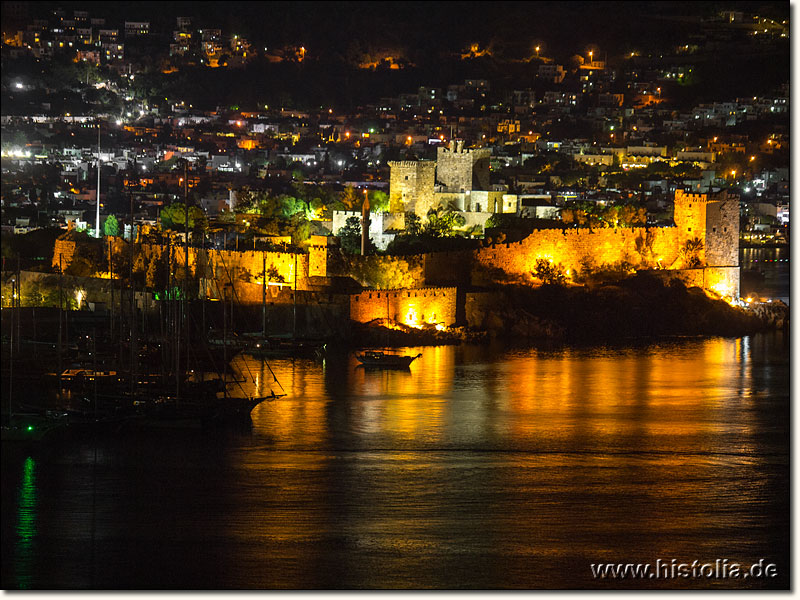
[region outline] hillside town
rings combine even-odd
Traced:
[[[31,272],[61,271],[77,277],[122,277],[110,265],[66,260],[53,247],[53,233],[30,244],[16,241],[43,231],[56,232],[66,244],[99,238],[174,243],[212,251],[275,253],[276,282],[302,290],[413,289],[439,285],[479,286],[481,277],[455,268],[428,269],[427,276],[408,269],[410,258],[440,263],[447,252],[463,252],[468,264],[480,264],[482,249],[527,239],[551,229],[660,228],[678,225],[676,198],[681,193],[738,198],[738,220],[727,216],[742,245],[788,244],[789,203],[788,80],[750,97],[722,97],[695,103],[688,92],[711,56],[732,47],[760,53],[780,52],[788,42],[788,22],[734,11],[716,13],[696,22],[693,34],[655,52],[611,56],[598,46],[575,47],[572,56],[550,56],[544,41],[536,41],[527,57],[506,60],[525,72],[524,85],[481,78],[447,81],[352,105],[303,106],[289,96],[277,104],[197,106],[171,82],[183,72],[243,74],[261,64],[303,68],[315,58],[304,46],[262,49],[236,33],[196,26],[196,16],[181,16],[159,28],[146,21],[112,21],[83,10],[54,10],[43,18],[30,18],[12,2],[4,4],[2,151],[2,213],[4,273],[13,258]],[[668,264],[619,252],[606,262],[599,251],[594,269],[678,269],[706,265],[704,248],[692,265],[675,245]],[[404,71],[414,66],[399,57],[372,55],[351,67],[369,73]],[[571,281],[581,282],[577,254],[559,252],[558,267]],[[453,59],[469,64],[492,58],[491,48],[474,43]],[[267,262],[255,259],[240,285],[267,283]],[[507,280],[542,281],[533,268],[503,275]],[[305,271],[298,274],[281,253],[304,255]],[[720,295],[739,301],[738,278]],[[155,298],[166,284],[147,277],[148,290]],[[554,251],[541,251],[527,262],[544,257],[554,263]],[[94,306],[111,300],[86,297]],[[738,257],[718,266],[739,266]],[[11,304],[13,292],[3,294],[3,303]],[[325,248],[323,258],[312,258],[316,249]]]

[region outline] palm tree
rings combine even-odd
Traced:
[[[703,262],[701,255],[704,248],[704,242],[698,238],[694,238],[687,241],[679,251],[679,255],[683,260],[685,268],[694,268],[702,266]]]

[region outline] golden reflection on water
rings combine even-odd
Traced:
[[[742,469],[758,472],[760,457],[751,415],[741,412],[753,401],[749,341],[717,338],[618,350],[612,349],[510,352],[499,358],[454,347],[406,348],[404,354],[424,354],[406,370],[369,370],[359,366],[353,355],[319,362],[284,359],[269,363],[288,396],[258,407],[253,413],[254,431],[275,440],[275,448],[297,448],[303,473],[335,469],[334,487],[343,485],[350,501],[373,509],[335,517],[347,526],[349,543],[358,551],[423,550],[464,519],[485,532],[483,543],[509,556],[509,572],[526,568],[520,536],[542,553],[572,561],[582,545],[591,548],[593,560],[685,556],[701,558],[714,547],[715,532],[736,526],[723,508],[730,504],[759,505],[767,493],[764,478],[739,476]],[[279,540],[314,537],[316,523],[293,515],[279,521],[267,519],[261,533]],[[325,497],[331,490],[312,486],[301,475],[287,478],[274,503],[304,495]],[[449,454],[420,455],[420,450],[491,448],[508,452],[471,455],[454,470]],[[709,531],[709,542],[685,541],[680,534],[687,528]],[[259,382],[271,381],[271,375],[259,359],[247,359]],[[454,487],[469,485],[468,501],[448,487],[449,478],[467,468],[468,478],[451,480]],[[353,459],[331,462],[336,448],[361,450]],[[736,513],[738,526],[757,527],[757,517]],[[282,469],[283,453],[264,459]],[[495,487],[508,491],[501,499],[492,494]],[[585,512],[592,504],[603,508],[597,512]],[[638,538],[626,538],[631,529],[640,533]],[[432,482],[421,490],[420,481]]]
[[[404,354],[423,353],[407,370],[374,370],[361,367],[353,355],[319,362],[303,359],[275,359],[267,364],[258,358],[238,356],[234,364],[248,380],[243,385],[244,393],[286,392],[286,397],[258,406],[253,412],[254,429],[309,447],[321,444],[335,434],[331,414],[340,415],[347,432],[365,440],[376,436],[386,443],[420,440],[425,443],[472,442],[491,436],[509,443],[547,438],[549,444],[613,445],[616,439],[640,438],[644,447],[654,439],[692,440],[695,450],[721,451],[719,434],[748,435],[747,422],[731,423],[725,412],[744,408],[753,401],[748,339],[715,338],[639,349],[546,352],[534,350],[506,354],[501,361],[463,362],[461,349],[450,346],[403,349]]]

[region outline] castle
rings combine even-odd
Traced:
[[[355,257],[357,264],[365,265],[378,258],[387,263],[381,267],[399,269],[407,275],[404,289],[349,293],[350,319],[365,322],[385,315],[407,325],[417,326],[421,323],[452,325],[464,307],[464,289],[500,279],[529,281],[538,261],[544,259],[561,268],[568,277],[610,267],[649,271],[666,281],[676,279],[726,297],[739,298],[740,289],[739,248],[739,197],[724,190],[716,193],[693,193],[677,189],[674,201],[674,225],[647,227],[565,228],[536,230],[517,243],[495,243],[472,250],[429,253],[413,257],[419,268],[409,269],[409,257],[381,256]],[[390,213],[374,215],[369,234],[385,245],[392,236],[385,230],[402,231],[407,210],[425,217],[429,209],[451,204],[480,226],[495,212],[516,213],[515,196],[489,190],[489,149],[464,150],[460,143],[448,148],[438,148],[437,161],[404,161],[391,163]],[[335,277],[358,277],[354,272],[333,268],[326,236],[313,236],[307,254],[251,251],[245,252],[189,249],[193,275],[209,282],[230,280],[243,302],[256,304],[264,301],[264,274],[272,270],[282,282],[304,294],[333,295]],[[52,265],[66,268],[73,258],[75,242],[60,238],[56,243]],[[161,246],[141,243],[136,246],[148,265],[166,250]],[[171,252],[176,264],[182,264],[183,248],[175,245]],[[219,297],[214,287],[203,285],[203,297]],[[358,215],[354,212],[340,214],[341,220]],[[361,283],[374,288],[376,283],[362,278]]]
[[[376,247],[383,251],[394,237],[395,233],[404,229],[406,213],[412,212],[424,219],[430,210],[442,207],[451,207],[459,211],[465,219],[464,229],[478,228],[482,230],[486,222],[493,213],[517,213],[517,196],[506,192],[490,190],[489,173],[491,150],[487,148],[464,149],[463,140],[454,140],[446,147],[438,147],[436,160],[390,161],[389,213],[372,214],[370,218],[369,235]],[[335,234],[344,225],[347,217],[360,215],[343,211],[334,211],[332,229]]]
[[[436,161],[390,161],[390,212],[413,212],[424,218],[429,210],[442,206],[452,206],[465,214],[467,225],[476,224],[483,225],[490,215],[497,212],[517,212],[516,197],[502,191],[490,191],[489,171],[491,150],[487,148],[464,149],[462,140],[455,140],[447,147],[438,147]]]
[[[701,194],[676,190],[674,204],[674,226],[621,228],[537,230],[520,242],[509,244],[496,244],[474,251],[474,262],[513,276],[529,275],[539,257],[560,264],[568,272],[626,263],[637,269],[668,270],[670,276],[679,276],[689,284],[715,291],[723,296],[738,297],[740,287],[738,251],[739,229],[739,198],[725,191]],[[423,218],[432,207],[451,206],[459,210],[466,220],[466,226],[483,225],[493,213],[518,213],[517,196],[500,191],[490,191],[489,172],[490,148],[464,149],[462,141],[457,140],[446,147],[437,148],[437,161],[406,161],[390,162],[390,210],[394,212],[413,211]]]

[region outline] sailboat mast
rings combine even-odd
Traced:
[[[296,339],[296,327],[297,321],[296,317],[297,299],[297,253],[295,250],[294,255],[294,281],[293,304],[293,326],[292,337]]]
[[[227,397],[227,368],[228,364],[227,357],[227,336],[226,309],[225,286],[222,287],[222,306],[223,312],[222,316],[223,326],[223,389],[225,397]]]
[[[188,298],[187,294],[189,287],[189,223],[188,190],[188,160],[182,158],[184,170],[183,179],[183,190],[185,215],[185,225],[184,230],[185,234],[184,245],[184,275],[182,283],[181,304],[181,324],[184,337],[184,343],[187,355],[186,360],[186,371],[188,372],[189,333],[188,310]]]
[[[14,296],[17,282],[12,279],[12,297],[11,312],[12,316],[11,325],[9,356],[9,394],[8,398],[9,404],[9,426],[11,426],[13,387],[13,368],[14,360],[13,356],[14,350],[14,325],[15,301]]]
[[[266,288],[267,284],[266,279],[266,255],[262,251],[262,339],[266,339]]]
[[[96,238],[100,238],[100,165],[100,121],[98,117],[97,126],[98,131],[97,150],[98,154],[97,161],[97,182],[96,205],[95,237]]]
[[[135,236],[134,235],[134,200],[133,191],[129,191],[130,209],[130,250],[129,273],[129,281],[131,297],[129,327],[130,353],[130,391],[132,398],[135,392],[136,380],[136,361],[137,355],[135,335],[135,287],[133,279],[134,251]]]
[[[58,392],[61,393],[62,359],[62,334],[63,286],[62,254],[59,253],[59,304],[58,327],[58,377]]]

